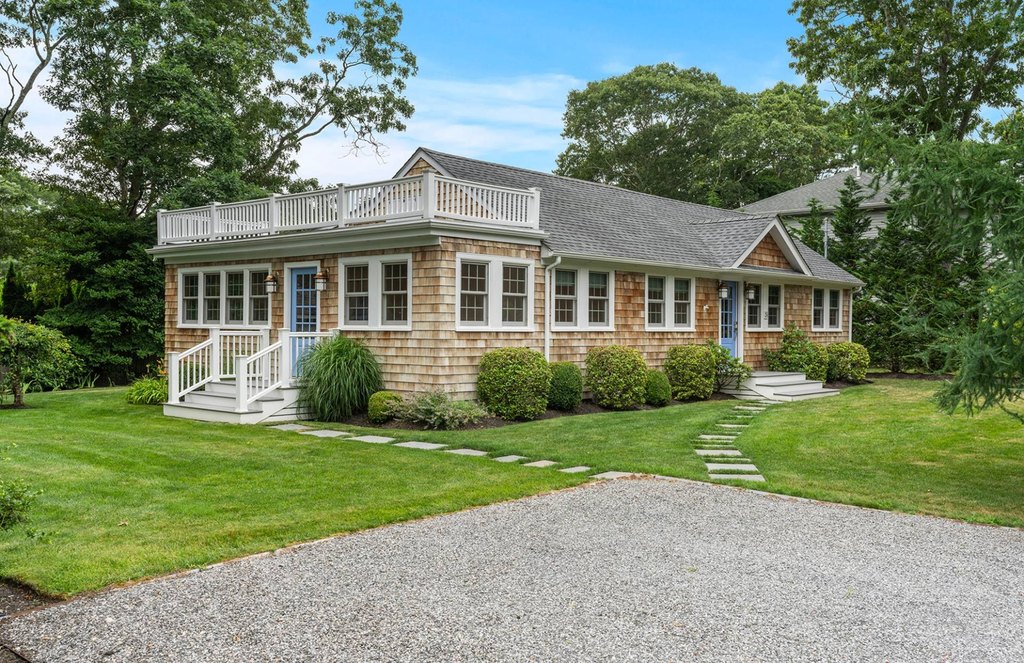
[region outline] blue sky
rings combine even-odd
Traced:
[[[791,2],[772,0],[673,1],[657,0],[624,2],[540,1],[399,0],[405,14],[401,38],[418,57],[420,74],[409,83],[409,95],[417,109],[405,133],[383,136],[388,150],[383,160],[369,154],[349,155],[343,137],[334,132],[309,144],[300,157],[303,174],[315,176],[326,182],[353,182],[389,176],[418,145],[540,170],[551,170],[565,142],[560,137],[566,93],[589,82],[625,72],[638,65],[667,61],[715,72],[725,83],[746,91],[760,90],[782,80],[797,82],[801,79],[791,70],[785,40],[802,32],[794,17],[786,13]],[[323,17],[328,9],[340,11],[345,2],[311,1],[310,24],[324,28]]]
[[[381,136],[386,149],[382,157],[371,153],[350,154],[349,144],[340,131],[330,130],[307,142],[299,155],[300,175],[315,177],[325,184],[365,182],[390,177],[418,145],[548,172],[565,143],[560,135],[566,94],[592,81],[623,73],[638,65],[669,61],[683,67],[695,66],[718,74],[723,82],[744,91],[758,91],[780,80],[799,82],[800,78],[790,69],[785,40],[802,32],[788,12],[789,0],[693,0],[600,1],[398,0],[406,15],[400,37],[418,57],[419,75],[409,82],[408,96],[417,108],[406,132]],[[35,93],[27,104],[29,128],[46,141],[58,134],[67,118],[44,104]],[[325,32],[327,11],[351,12],[353,0],[310,0],[310,22],[315,34]],[[316,65],[312,61],[299,64],[299,70]]]

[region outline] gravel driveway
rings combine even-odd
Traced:
[[[719,486],[652,480],[619,480],[332,539],[84,598],[22,616],[2,625],[2,637],[32,661],[564,660],[774,660],[1024,661],[1024,532],[789,499]]]

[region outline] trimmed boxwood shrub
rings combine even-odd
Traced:
[[[586,360],[586,383],[594,402],[603,407],[617,410],[635,408],[643,403],[646,393],[647,365],[641,353],[635,349],[617,345],[592,348],[588,353]]]
[[[569,412],[576,410],[582,402],[583,384],[583,378],[581,370],[574,362],[556,362],[551,364],[551,384],[548,399],[548,407],[558,410]]]
[[[859,343],[847,342],[837,342],[825,347],[828,358],[827,378],[829,382],[840,380],[852,382],[863,382],[866,378],[867,370],[870,364],[870,357],[867,349]]]
[[[796,372],[804,373],[809,380],[825,382],[827,378],[828,360],[828,355],[824,347],[813,343],[808,337],[806,333],[790,323],[784,331],[781,346],[778,350],[767,349],[763,351],[763,357],[769,370],[773,371]]]
[[[672,396],[678,400],[708,400],[714,392],[717,374],[717,367],[715,355],[711,349],[705,345],[686,345],[670,348],[664,364],[664,369],[672,388]]]
[[[397,403],[401,403],[402,399],[399,395],[393,392],[384,390],[376,392],[370,396],[367,409],[367,418],[370,423],[378,424],[382,424],[387,422],[394,418],[394,412]]]
[[[546,411],[551,382],[551,369],[542,353],[526,347],[508,347],[490,351],[484,354],[480,361],[477,388],[478,395],[485,407],[499,417],[509,420],[531,420],[543,415]]]
[[[659,407],[666,405],[671,401],[672,393],[670,384],[667,375],[662,371],[654,369],[650,369],[647,374],[645,402],[649,405]]]
[[[342,421],[357,412],[365,412],[370,396],[381,389],[382,383],[380,367],[372,352],[361,341],[341,336],[316,344],[302,359],[302,375],[300,383],[300,403],[311,410],[317,420],[324,421]]]

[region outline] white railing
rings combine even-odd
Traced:
[[[256,353],[269,344],[270,336],[270,330],[241,330],[213,329],[210,334],[218,350],[217,355],[219,372],[217,379],[236,377],[235,364],[235,357],[240,356],[250,356]]]
[[[236,411],[241,412],[248,411],[248,406],[260,398],[280,387],[284,384],[282,368],[284,364],[286,353],[284,349],[285,345],[279,341],[248,357],[240,355],[235,358],[235,365],[239,368],[236,380],[237,391],[236,402]]]
[[[505,225],[530,229],[539,229],[539,189],[516,189],[450,178],[428,172],[420,175],[364,184],[273,196],[262,199],[227,204],[213,203],[206,206],[158,212],[158,244],[169,244],[256,237],[310,229],[340,228],[367,223],[378,223],[399,220],[436,218]]]
[[[186,394],[197,389],[214,379],[215,369],[215,346],[212,337],[181,353],[169,353],[167,365],[168,378],[169,402],[174,403]]]

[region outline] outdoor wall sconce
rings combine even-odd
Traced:
[[[754,301],[756,297],[756,288],[754,284],[748,283],[745,290],[747,300]]]
[[[273,273],[269,273],[267,277],[264,279],[264,283],[265,289],[267,294],[273,294],[277,292],[278,288],[278,281],[276,277]]]
[[[325,269],[320,269],[314,277],[316,290],[320,292],[325,291],[329,282],[329,272]]]
[[[720,281],[719,283],[718,292],[720,299],[727,299],[730,293],[730,289],[725,282]]]

